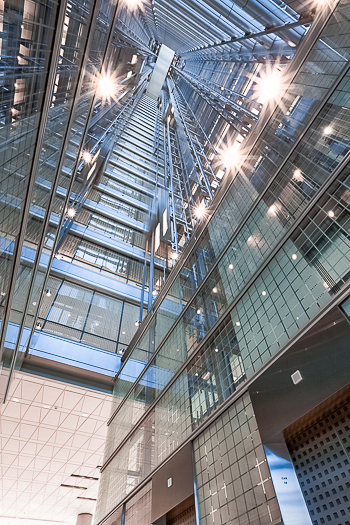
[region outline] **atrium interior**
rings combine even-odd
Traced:
[[[0,0],[0,525],[350,525],[350,0]]]

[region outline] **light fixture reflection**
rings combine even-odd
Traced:
[[[326,135],[330,135],[332,132],[333,131],[331,126],[326,126],[328,127],[324,128],[324,134]]]
[[[297,260],[297,254],[292,254],[291,258],[293,259],[291,260]]]
[[[328,213],[328,216],[332,218],[333,218],[335,214],[334,213],[331,209]]]
[[[67,216],[70,218],[74,218],[74,217],[76,214],[76,210],[73,208],[69,208],[67,211]]]
[[[293,178],[298,179],[296,180],[301,180],[302,182],[303,178],[301,171],[298,169],[296,169],[293,174]]]

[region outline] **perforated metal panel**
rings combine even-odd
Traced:
[[[350,525],[350,403],[349,401],[321,418],[303,431],[294,437],[287,443],[311,518],[314,525],[330,524],[335,525]]]

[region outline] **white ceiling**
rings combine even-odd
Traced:
[[[78,499],[80,497],[96,499],[98,488],[98,481],[71,476],[76,474],[99,479],[100,472],[97,466],[102,464],[105,439],[107,430],[106,422],[110,414],[112,396],[84,388],[23,373],[16,373],[8,402],[1,406],[0,431],[0,525],[42,525],[75,524],[77,515],[82,512],[94,513],[95,501]],[[60,487],[62,484],[85,487],[86,489]]]

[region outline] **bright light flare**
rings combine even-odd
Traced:
[[[204,203],[200,203],[199,205],[195,206],[194,211],[194,213],[197,219],[201,219],[206,216],[207,211],[206,207]]]
[[[129,14],[135,13],[136,14],[138,10],[143,11],[145,10],[146,4],[146,0],[120,0],[120,5],[121,9],[125,9],[127,10]]]
[[[121,88],[119,84],[119,80],[117,77],[115,72],[113,73],[107,70],[108,71],[103,71],[97,75],[96,95],[102,99],[103,106],[107,102],[110,106],[112,99],[116,102],[118,101],[117,96]]]
[[[241,153],[239,147],[239,143],[235,142],[233,145],[229,145],[222,148],[219,154],[222,162],[227,170],[233,170],[238,168],[242,158]]]
[[[283,91],[282,74],[279,68],[266,63],[266,66],[264,70],[260,71],[260,75],[255,80],[255,84],[253,88],[254,92],[253,98],[257,99],[257,102],[262,104],[271,103],[271,104],[279,102],[281,93]]]
[[[69,208],[67,211],[67,216],[70,218],[74,218],[74,217],[76,214],[76,210],[73,208]]]
[[[82,156],[83,160],[87,163],[90,163],[92,159],[92,156],[90,152],[88,151],[84,151]]]

